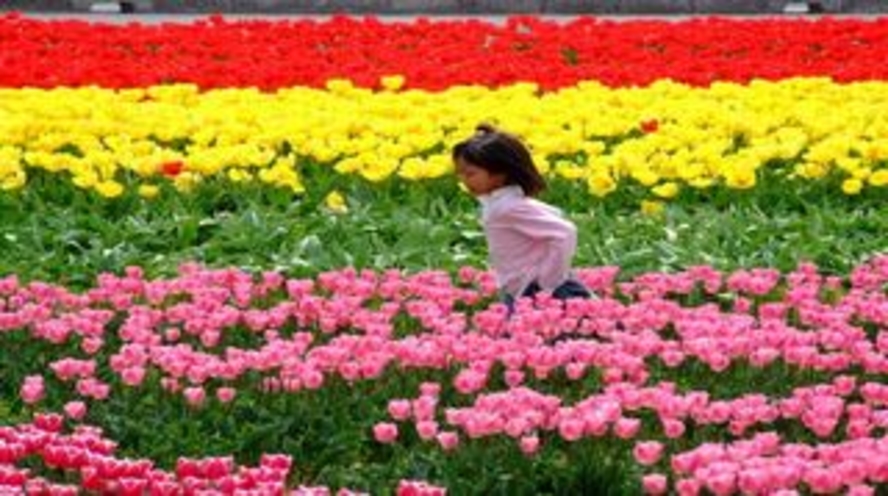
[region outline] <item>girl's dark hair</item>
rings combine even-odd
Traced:
[[[531,154],[523,142],[515,135],[499,130],[488,124],[481,124],[476,127],[476,134],[469,138],[455,145],[452,150],[452,157],[455,162],[458,158],[493,174],[503,174],[506,178],[506,184],[520,186],[526,195],[533,197],[546,188],[546,182],[535,166]]]

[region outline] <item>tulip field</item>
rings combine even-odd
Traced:
[[[871,495],[888,493],[888,217],[888,19],[802,18],[643,20],[507,18],[501,22],[463,19],[288,18],[113,24],[37,19],[14,13],[0,16],[0,494],[230,495],[481,494]],[[523,136],[549,183],[541,198],[563,209],[579,228],[576,274],[598,297],[588,300],[521,299],[511,317],[498,299],[476,203],[456,182],[449,150],[485,121]]]

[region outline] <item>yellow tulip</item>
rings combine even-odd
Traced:
[[[870,185],[880,187],[888,185],[888,169],[880,169],[875,171],[867,178]]]
[[[178,191],[186,193],[192,191],[201,181],[201,176],[191,172],[182,172],[173,178],[173,185]]]
[[[585,176],[586,173],[584,168],[570,161],[564,160],[559,160],[555,165],[554,170],[555,174],[566,179],[573,180],[579,179]]]
[[[91,189],[97,187],[99,180],[98,175],[91,171],[80,173],[74,175],[72,181],[74,185],[80,188],[85,189]]]
[[[253,175],[248,171],[241,169],[229,169],[227,174],[230,180],[236,183],[249,182],[253,180]]]
[[[675,197],[679,193],[679,188],[677,184],[673,182],[668,182],[662,184],[655,187],[650,190],[658,197],[664,199],[670,199]]]
[[[25,186],[27,179],[27,174],[20,167],[19,169],[4,173],[0,179],[0,189],[7,191],[20,189]]]
[[[397,171],[397,175],[402,178],[413,181],[423,179],[428,177],[429,164],[423,159],[419,157],[411,157],[402,161]]]
[[[598,172],[588,177],[587,184],[590,193],[597,197],[604,197],[616,190],[617,184],[611,175],[604,172]]]
[[[390,91],[395,91],[399,90],[403,87],[406,80],[404,76],[398,75],[382,76],[380,82],[383,88]]]
[[[812,162],[804,162],[795,166],[795,173],[802,178],[813,180],[817,180],[825,177],[829,170],[828,166],[827,166],[822,163]]]
[[[94,185],[95,190],[102,196],[106,198],[115,198],[121,196],[124,191],[124,186],[116,181],[108,180],[106,181],[102,181]]]
[[[740,165],[727,169],[725,172],[725,184],[730,188],[743,190],[752,188],[756,185],[757,181],[755,169]]]
[[[645,215],[655,217],[663,214],[664,209],[664,203],[660,201],[642,200],[640,207],[641,212]]]
[[[843,181],[841,187],[843,192],[847,195],[856,195],[860,193],[863,187],[863,182],[859,179],[854,178],[850,178]]]
[[[158,196],[160,192],[160,190],[158,186],[150,184],[142,184],[138,186],[137,192],[140,196],[147,199],[152,199]]]
[[[339,192],[334,190],[329,193],[325,198],[324,202],[326,207],[332,212],[341,214],[348,212],[348,207],[345,200],[344,196]]]

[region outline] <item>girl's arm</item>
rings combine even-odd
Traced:
[[[553,207],[540,203],[526,203],[515,206],[508,211],[507,216],[510,227],[539,244],[543,244],[543,252],[535,272],[537,282],[544,291],[552,291],[569,277],[573,257],[575,253],[577,238],[576,228],[572,222],[562,216],[558,210]]]

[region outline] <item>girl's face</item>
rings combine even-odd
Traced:
[[[458,158],[455,163],[456,167],[456,172],[459,180],[469,191],[472,195],[477,196],[485,195],[505,185],[506,179],[505,175],[501,173],[492,173],[483,168],[466,161],[462,158]]]

